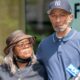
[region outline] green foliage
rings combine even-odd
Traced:
[[[38,45],[42,39],[42,36],[38,33],[33,30],[31,26],[27,24],[26,27],[26,33],[31,35],[35,37],[36,41],[35,45],[34,46],[34,51],[36,51],[36,50],[38,46]]]

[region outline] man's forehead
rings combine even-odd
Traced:
[[[69,14],[68,12],[62,9],[56,8],[52,10],[51,13],[58,13],[56,12],[60,13]]]

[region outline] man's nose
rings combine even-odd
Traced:
[[[56,18],[57,23],[58,21],[59,23],[61,19],[58,15]]]

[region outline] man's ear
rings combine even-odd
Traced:
[[[67,22],[70,23],[71,23],[74,17],[73,18],[73,14],[70,14],[68,17],[68,18]]]

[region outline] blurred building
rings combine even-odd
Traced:
[[[26,4],[25,10],[26,12],[25,16],[26,14],[26,24],[29,24],[29,27],[30,25],[33,30],[34,32],[35,30],[36,34],[38,33],[42,35],[46,33],[44,32],[47,32],[53,29],[50,27],[50,23],[48,18],[47,13],[46,14],[48,3],[52,0],[26,0],[25,4]],[[27,27],[26,26],[26,28],[27,28]]]

